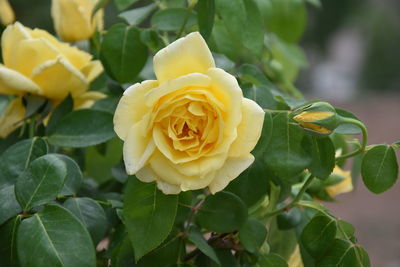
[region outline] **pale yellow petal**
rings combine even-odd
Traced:
[[[85,76],[75,68],[66,60],[63,58],[58,58],[58,59],[45,62],[34,69],[33,72],[32,80],[40,86],[43,90],[43,94],[47,97],[51,99],[64,99],[70,92],[73,97],[82,94],[86,90],[88,86],[88,82]]]
[[[154,63],[154,69],[157,79],[161,82],[169,79],[173,79],[190,73],[205,73],[210,68],[215,67],[214,59],[206,43],[202,37],[198,32],[194,32],[184,37],[177,40],[158,52],[153,59]]]
[[[42,90],[35,82],[16,71],[0,65],[0,94],[20,94],[28,92],[35,94],[42,94]]]
[[[198,159],[188,162],[177,164],[176,167],[179,171],[185,175],[190,176],[197,176],[202,177],[208,174],[209,173],[217,170],[223,166],[226,160],[228,154],[222,153],[221,154],[215,155],[211,157],[202,157]]]
[[[158,86],[158,82],[149,80],[141,83],[137,83],[128,88],[124,93],[117,106],[114,117],[114,132],[124,141],[132,125],[141,120],[145,114],[149,112],[149,108],[145,104],[145,94],[153,88]]]
[[[329,196],[333,198],[337,195],[339,194],[346,193],[353,191],[353,186],[352,179],[350,171],[343,171],[340,167],[336,166],[333,171],[333,174],[339,175],[343,177],[342,181],[336,184],[330,186],[326,188],[325,189]]]
[[[124,144],[123,149],[123,153],[126,170],[128,174],[133,175],[144,166],[146,165],[148,160],[153,153],[156,147],[151,137],[143,136],[143,125],[142,120],[132,126],[127,135]]]
[[[209,186],[210,192],[214,194],[224,189],[232,180],[236,178],[254,162],[254,156],[249,153],[246,157],[232,158],[228,158],[225,163],[223,167],[215,173],[215,178]]]
[[[28,39],[32,38],[31,37],[27,29],[21,23],[17,22],[12,25],[7,26],[3,33],[1,38],[2,54],[4,64],[7,66],[10,61],[15,55],[15,50],[16,44],[22,40]]]
[[[22,98],[18,98],[14,99],[8,106],[5,111],[0,118],[0,137],[4,138],[5,137],[14,130],[21,125],[21,122],[25,115],[25,108],[22,102]]]
[[[81,70],[82,73],[86,76],[88,81],[90,82],[92,81],[100,75],[103,71],[103,67],[100,61],[98,60],[94,60],[89,63],[84,67]]]
[[[165,194],[178,194],[182,191],[181,190],[179,186],[169,184],[161,181],[159,177],[157,175],[152,169],[150,165],[147,165],[142,168],[136,173],[136,176],[140,181],[145,182],[151,182],[156,181],[157,186],[159,190],[160,190]]]
[[[97,101],[106,97],[106,95],[100,92],[94,91],[88,91],[76,97],[74,97],[74,109],[78,109],[89,108]]]
[[[247,154],[251,152],[256,145],[261,135],[264,118],[264,111],[258,104],[251,100],[243,97],[242,104],[242,120],[239,125],[237,129],[237,137],[230,147],[229,156],[232,157],[239,157]]]
[[[296,245],[296,247],[292,254],[291,255],[288,261],[288,267],[304,267],[300,250],[299,245]]]
[[[1,24],[5,26],[10,24],[14,22],[15,20],[15,15],[13,10],[8,0],[0,0],[0,18]]]

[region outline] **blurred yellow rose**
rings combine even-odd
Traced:
[[[291,255],[288,261],[288,266],[291,267],[304,267],[304,266],[300,250],[299,245],[296,245],[295,249]]]
[[[7,27],[3,33],[1,41],[3,59],[4,65],[0,65],[0,94],[17,96],[9,105],[6,110],[0,118],[0,136],[5,136],[11,131],[16,128],[25,115],[25,108],[22,102],[22,95],[29,93],[45,97],[52,100],[55,105],[62,100],[70,93],[74,99],[75,104],[74,108],[81,108],[90,106],[94,101],[103,97],[101,93],[87,91],[90,82],[103,71],[100,61],[92,61],[92,56],[87,53],[69,45],[70,44],[60,42],[47,32],[39,29],[30,29],[17,22]]]
[[[129,174],[135,174],[138,179],[145,182],[156,181],[158,188],[167,194],[176,194],[181,191],[201,189],[208,186],[212,194],[221,190],[253,163],[255,157],[250,153],[257,143],[261,133],[264,117],[264,110],[253,101],[243,97],[241,89],[233,76],[221,69],[215,67],[214,59],[204,40],[196,31],[174,42],[157,53],[154,58],[154,69],[157,79],[135,84],[126,90],[118,105],[114,119],[114,128],[118,136],[125,141],[123,151],[126,169]]]
[[[329,196],[333,198],[337,195],[343,193],[351,192],[353,189],[352,178],[350,172],[351,171],[343,171],[340,167],[336,166],[333,171],[333,174],[343,177],[343,180],[336,184],[326,187],[325,189]]]
[[[0,0],[0,20],[1,24],[5,26],[14,22],[15,20],[15,15],[13,10],[8,0]]]
[[[96,30],[103,30],[103,19],[104,13],[103,9],[98,10],[92,19],[92,13],[98,1],[99,0],[52,0],[51,12],[56,32],[65,41],[73,42],[90,39]]]

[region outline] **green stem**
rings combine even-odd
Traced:
[[[315,177],[316,176],[314,176],[310,174],[303,185],[298,193],[292,201],[283,207],[273,211],[265,214],[265,218],[268,218],[282,213],[288,210],[294,206],[295,206],[298,201],[300,201],[308,187]]]
[[[336,157],[336,161],[337,160],[348,158],[356,155],[361,153],[365,151],[367,145],[368,139],[368,133],[366,127],[361,121],[354,119],[341,117],[341,124],[352,124],[357,126],[361,129],[363,137],[362,139],[362,143],[360,148],[346,154]]]
[[[36,121],[34,117],[33,116],[30,120],[29,125],[28,132],[29,130],[29,138],[33,138],[35,135],[35,127]]]

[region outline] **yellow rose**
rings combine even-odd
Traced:
[[[70,93],[74,99],[75,104],[74,108],[88,107],[95,100],[102,98],[103,94],[96,92],[88,92],[87,90],[90,82],[103,71],[100,61],[92,61],[92,56],[87,53],[69,45],[61,42],[45,31],[38,29],[33,30],[25,27],[17,22],[7,27],[3,33],[1,42],[4,65],[0,65],[0,94],[11,95],[18,96],[9,105],[6,111],[0,118],[0,136],[4,137],[11,131],[16,128],[23,118],[25,114],[25,108],[22,102],[22,95],[29,93],[45,97],[52,100],[55,105],[62,100]]]
[[[351,192],[353,189],[352,178],[350,172],[351,171],[343,171],[340,167],[336,166],[333,171],[333,174],[343,177],[343,180],[336,184],[326,187],[325,189],[329,196],[333,198],[337,195],[343,193]]]
[[[103,30],[103,19],[104,13],[103,9],[97,11],[94,17],[92,19],[92,13],[98,1],[99,0],[52,0],[51,13],[53,20],[55,29],[58,35],[64,40],[71,42],[90,39],[96,30]]]
[[[5,26],[14,22],[15,20],[15,15],[13,10],[8,1],[9,0],[0,0],[0,18],[1,24]]]
[[[288,266],[291,267],[304,267],[304,266],[300,250],[299,245],[296,245],[295,249],[291,255],[288,261]]]
[[[194,32],[174,42],[157,53],[154,58],[154,69],[157,80],[150,80],[135,84],[126,90],[117,107],[114,119],[114,130],[124,142],[123,152],[126,169],[129,174],[135,174],[138,179],[144,182],[156,181],[158,188],[167,194],[176,194],[181,191],[201,189],[208,186],[212,194],[221,190],[232,180],[253,163],[254,157],[250,153],[257,143],[261,133],[265,111],[253,101],[243,97],[241,89],[233,76],[216,67],[210,51],[200,33]]]

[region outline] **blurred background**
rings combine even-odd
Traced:
[[[309,99],[317,98],[331,102],[356,114],[367,125],[370,135],[370,143],[391,143],[400,139],[400,0],[322,0],[322,8],[308,7],[308,19],[305,33],[300,43],[310,64],[300,72],[296,85]],[[367,191],[358,180],[355,192],[340,196],[337,203],[327,204],[334,215],[350,222],[356,227],[359,242],[370,254],[372,266],[387,267],[400,267],[400,183],[382,195],[375,195]],[[27,26],[42,28],[54,33],[50,13],[50,0],[10,0],[16,12],[17,19]],[[118,21],[116,8],[110,2],[106,11],[106,25],[110,25]]]

